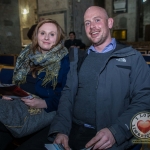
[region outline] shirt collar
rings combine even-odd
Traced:
[[[115,38],[112,38],[111,42],[101,51],[103,52],[98,52],[93,45],[90,46],[87,53],[88,53],[88,54],[92,51],[96,53],[105,53],[115,49],[116,47],[116,42]]]

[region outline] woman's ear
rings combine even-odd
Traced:
[[[108,21],[108,26],[110,30],[113,26],[113,22],[114,22],[113,18],[109,18]]]

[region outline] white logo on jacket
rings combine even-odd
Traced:
[[[126,62],[126,59],[124,58],[119,58],[115,60],[122,62]]]

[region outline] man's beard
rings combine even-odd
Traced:
[[[94,46],[98,46],[104,43],[107,37],[105,37],[102,35],[99,41],[95,43],[92,41],[93,45]]]

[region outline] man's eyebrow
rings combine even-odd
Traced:
[[[95,19],[100,18],[101,19],[103,17],[97,16],[92,19]],[[83,22],[89,21],[91,20],[86,20]]]
[[[99,16],[95,16],[97,17],[94,17],[94,19],[99,18],[103,18]]]
[[[84,22],[91,22],[89,20],[85,20]]]

